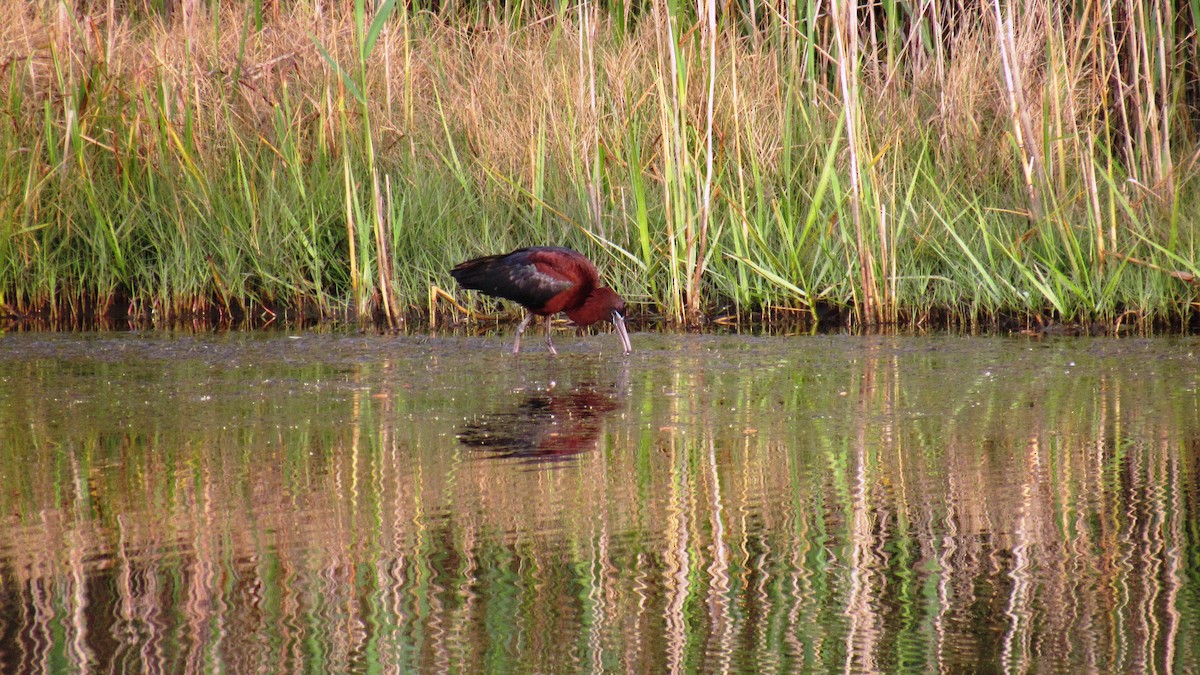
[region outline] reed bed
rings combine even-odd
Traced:
[[[447,269],[465,257],[532,244],[568,244],[597,258],[610,283],[650,315],[681,324],[792,316],[863,326],[1088,323],[1149,328],[1194,326],[1200,287],[1197,172],[1200,82],[1196,29],[1200,6],[1143,0],[1055,3],[1043,0],[758,4],[677,3],[471,4],[197,2],[15,3],[0,10],[0,83],[4,87],[0,177],[0,313],[71,321],[104,314],[161,320],[296,317],[404,323],[490,310],[486,301],[454,293]]]

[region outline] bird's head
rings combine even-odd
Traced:
[[[610,288],[604,287],[597,289],[597,293],[603,297],[603,306],[610,314],[616,313],[623,317],[626,315],[626,302]]]
[[[566,312],[569,318],[580,326],[587,326],[602,320],[607,320],[612,322],[621,339],[624,353],[631,353],[632,349],[630,340],[624,321],[626,309],[625,301],[611,289],[606,287],[596,287],[580,307]]]

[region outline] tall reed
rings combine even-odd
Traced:
[[[7,313],[70,316],[129,309],[155,318],[269,316],[281,309],[326,317],[374,317],[392,326],[427,308],[431,290],[451,287],[445,270],[464,256],[538,243],[570,244],[599,258],[613,285],[651,312],[681,323],[794,310],[864,325],[945,321],[1187,323],[1194,317],[1197,204],[1197,8],[1150,0],[1122,0],[1107,10],[1090,3],[936,1],[865,6],[817,1],[779,5],[654,2],[507,5],[501,13],[480,4],[414,5],[358,0],[348,8],[301,0],[283,14],[256,2],[184,3],[173,13],[134,3],[47,3],[0,10],[5,119],[0,144],[9,160],[0,169],[0,302]]]

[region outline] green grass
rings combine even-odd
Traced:
[[[1196,119],[1188,97],[1198,79],[1190,34],[1196,11],[1154,19],[1157,7],[1135,2],[1130,30],[1114,33],[1112,18],[1069,6],[1054,17],[1036,3],[1010,16],[939,3],[918,16],[898,2],[834,17],[802,4],[795,22],[753,4],[716,17],[683,5],[565,7],[522,3],[497,16],[476,5],[447,5],[435,14],[385,2],[375,14],[360,0],[343,15],[316,15],[302,2],[286,15],[264,14],[261,3],[203,5],[197,21],[88,6],[62,24],[48,6],[4,16],[9,43],[33,45],[0,69],[4,90],[0,177],[0,313],[76,320],[107,311],[160,321],[306,315],[399,324],[459,311],[431,299],[443,288],[471,307],[485,301],[455,291],[447,270],[464,258],[534,244],[572,245],[596,259],[607,280],[648,315],[683,324],[824,312],[854,325],[1102,323],[1154,327],[1191,325],[1198,305]]]

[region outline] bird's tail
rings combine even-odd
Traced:
[[[463,288],[488,292],[494,292],[497,261],[504,255],[490,255],[462,262],[451,269],[450,274]]]

